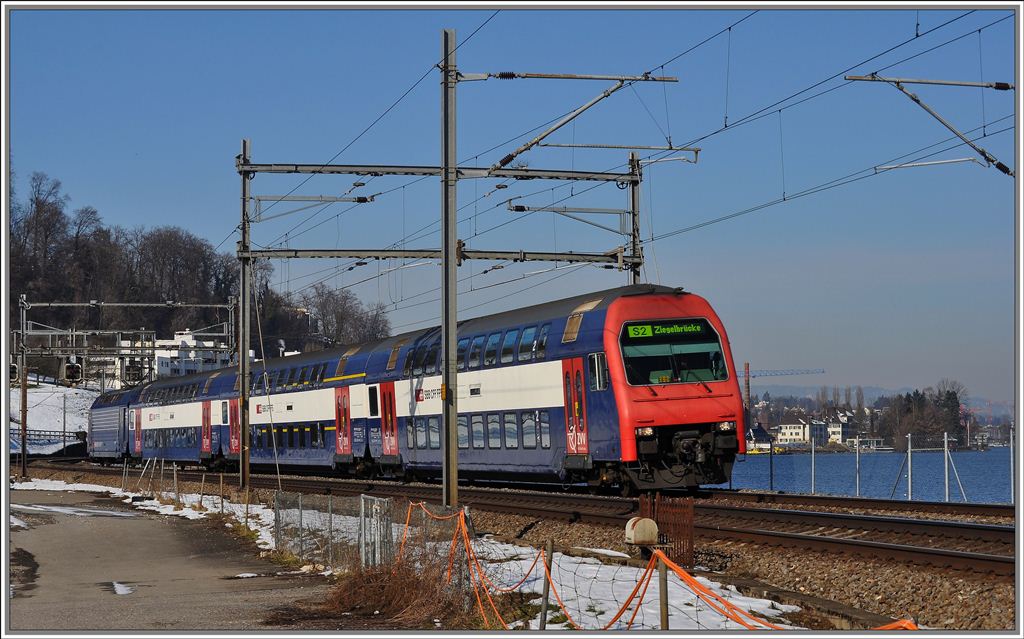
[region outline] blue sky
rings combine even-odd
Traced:
[[[254,162],[325,162],[350,142],[440,58],[440,29],[455,28],[461,43],[494,12],[475,10],[421,11],[14,11],[10,21],[11,152],[20,195],[34,170],[61,179],[75,207],[95,205],[108,225],[180,225],[219,245],[238,223],[239,180],[233,165],[242,137],[252,138]],[[793,379],[796,383],[925,387],[945,376],[962,380],[974,394],[1005,402],[1013,396],[1014,181],[993,168],[957,164],[896,170],[648,244],[646,279],[702,293],[717,308],[728,329],[737,361],[758,368],[825,368],[827,375]],[[975,11],[941,27],[966,11],[829,10],[783,11],[766,8],[664,68],[681,82],[621,90],[548,139],[554,143],[657,144],[690,142],[759,110],[913,37],[918,19],[922,36],[850,72],[864,74],[881,69],[890,76],[1015,82],[1014,19],[1009,11]],[[773,113],[819,91],[844,84],[840,77],[768,111],[768,116],[705,138],[698,164],[662,163],[645,168],[642,227],[646,237],[676,230],[779,198],[866,169],[949,138],[950,133],[894,88],[878,83],[854,83]],[[744,17],[749,11],[553,11],[503,10],[457,51],[459,70],[631,74],[650,70]],[[627,193],[607,184],[581,195],[592,183],[520,182],[488,196],[497,180],[460,182],[461,235],[474,248],[605,251],[622,242],[618,236],[545,213],[484,233],[512,217],[502,203],[513,196],[534,207],[570,196],[562,205],[625,207]],[[380,176],[357,192],[389,194],[340,215],[347,205],[335,204],[293,231],[314,209],[254,227],[254,241],[268,246],[290,229],[289,247],[384,247],[439,218],[438,180]],[[476,155],[581,105],[609,85],[606,81],[491,80],[459,85],[458,158],[471,164],[491,164],[525,139]],[[490,263],[466,265],[460,307],[467,317],[626,283],[626,274],[589,267],[528,276],[552,266],[535,262],[480,274]],[[335,163],[438,164],[439,160],[439,75],[434,71]],[[352,288],[366,302],[388,302],[396,331],[437,322],[439,269],[425,265],[375,277],[385,261],[330,276],[324,283]],[[981,145],[1016,170],[1012,127],[1016,126],[1013,93],[975,89],[918,85],[909,88],[963,131],[987,125]],[[531,167],[606,170],[623,164],[625,151],[540,148],[523,155]],[[277,265],[276,286],[293,292],[323,278],[329,263]],[[341,194],[355,178],[315,176],[297,194]],[[260,176],[253,183],[253,193],[280,194],[295,188],[300,176]],[[972,157],[970,149],[959,146],[927,160]],[[436,232],[407,246],[437,247]]]

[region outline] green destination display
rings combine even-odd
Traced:
[[[633,325],[627,327],[629,338],[642,338],[659,336],[663,335],[696,334],[704,333],[704,322],[686,322],[684,323],[672,323]]]

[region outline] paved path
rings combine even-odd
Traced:
[[[281,568],[257,557],[251,549],[210,520],[190,520],[129,509],[118,500],[96,494],[40,491],[10,491],[11,514],[30,525],[28,529],[10,528],[9,545],[14,592],[6,625],[11,630],[156,630],[269,629],[260,620],[275,607],[314,597],[322,599],[328,586],[321,576],[230,578],[243,573],[272,574]],[[76,509],[85,514],[69,514]]]

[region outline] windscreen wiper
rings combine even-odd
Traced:
[[[701,384],[706,391],[710,394],[713,392],[711,388],[693,372],[687,364],[680,359],[676,361],[685,371],[687,375],[693,375],[696,381]]]

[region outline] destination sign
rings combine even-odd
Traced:
[[[632,342],[640,342],[648,340],[656,342],[668,338],[672,341],[677,341],[681,338],[686,342],[690,338],[698,338],[708,335],[709,327],[706,319],[690,319],[690,321],[668,322],[660,322],[645,324],[632,324],[626,327],[626,333],[625,338]]]

